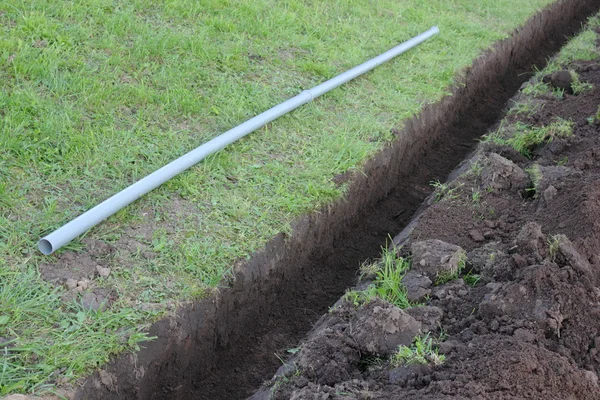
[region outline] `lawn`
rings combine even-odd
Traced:
[[[120,352],[136,349],[150,323],[183,303],[205,296],[227,276],[233,264],[248,257],[279,232],[289,232],[291,221],[341,197],[346,187],[334,184],[333,177],[350,169],[360,169],[365,160],[393,139],[392,128],[401,128],[403,120],[445,95],[462,69],[494,42],[506,36],[551,0],[532,0],[515,5],[514,0],[383,0],[377,1],[243,0],[97,1],[3,0],[0,9],[0,342],[6,342],[0,362],[0,394],[41,392],[72,383]],[[52,256],[39,255],[36,240],[140,178],[235,125],[434,26],[440,27],[440,34],[397,59],[274,122],[215,155],[131,205]],[[39,272],[87,255],[90,241],[114,245],[113,253],[101,260],[111,271],[108,277],[95,277],[89,289],[106,289],[115,295],[116,301],[105,311],[86,310],[63,286],[46,283]]]

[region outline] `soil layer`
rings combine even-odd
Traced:
[[[437,104],[429,106],[416,118],[407,122],[392,146],[383,150],[365,166],[364,173],[353,176],[347,197],[326,210],[307,216],[296,223],[291,237],[278,236],[250,260],[238,266],[228,288],[218,290],[209,298],[179,310],[176,316],[159,322],[152,327],[150,335],[158,337],[135,355],[123,356],[109,364],[106,369],[91,377],[76,395],[82,399],[234,399],[250,396],[281,364],[276,354],[295,346],[319,318],[355,281],[357,268],[363,260],[377,256],[389,235],[400,231],[430,192],[429,182],[435,179],[442,180],[472,149],[476,140],[498,119],[505,103],[528,77],[533,66],[542,67],[548,57],[560,48],[568,36],[577,32],[585,18],[598,8],[597,0],[560,1],[534,17],[522,28],[481,57],[467,70],[464,85],[458,85],[449,96]]]

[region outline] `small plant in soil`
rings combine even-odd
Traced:
[[[442,199],[446,199],[450,200],[458,198],[457,190],[464,185],[462,183],[454,187],[451,187],[447,184],[442,184],[439,180],[435,180],[430,183],[433,188],[434,188],[435,192],[435,201],[438,202],[442,200]]]
[[[401,308],[405,308],[411,305],[407,297],[407,292],[402,280],[405,274],[410,267],[410,261],[401,257],[397,257],[397,249],[384,250],[382,257],[382,264],[380,270],[377,272],[374,284],[367,289],[367,297],[376,296],[381,298]]]
[[[534,198],[537,198],[539,194],[539,187],[542,177],[542,173],[540,168],[538,164],[535,164],[530,167],[525,169],[529,176],[532,182],[532,187],[525,190],[532,194]]]
[[[382,257],[379,262],[366,264],[361,267],[361,273],[365,275],[374,276],[373,282],[369,287],[362,291],[350,290],[345,293],[344,299],[351,302],[356,307],[357,307],[377,297],[382,299],[401,308],[412,306],[407,297],[407,291],[402,281],[402,279],[410,267],[410,261],[402,257],[397,257],[398,249],[394,248],[390,249],[384,248],[382,252]]]
[[[398,367],[415,364],[427,364],[431,363],[435,365],[440,365],[444,362],[445,358],[444,354],[439,354],[438,350],[434,347],[432,338],[428,335],[415,337],[412,344],[409,346],[399,346],[398,351],[392,358],[391,362],[394,366]]]
[[[472,203],[474,206],[478,206],[480,204],[481,200],[481,194],[479,190],[472,189],[472,194],[471,199]]]
[[[565,157],[555,162],[557,166],[565,166],[568,162],[568,157]]]
[[[572,135],[573,129],[573,122],[561,119],[558,119],[557,121],[543,127],[532,127],[519,122],[515,124],[516,131],[513,137],[509,138],[506,143],[525,156],[529,158],[531,157],[531,153],[539,144],[551,142],[555,138],[564,138]]]
[[[558,254],[559,241],[558,236],[554,235],[547,239],[548,249],[549,254],[552,261],[554,262],[556,258],[557,252]]]
[[[527,84],[525,88],[522,91],[523,94],[527,96],[531,96],[535,97],[550,93],[551,91],[550,87],[545,83],[540,80],[534,83]]]
[[[462,276],[465,283],[474,288],[481,279],[481,275],[479,274],[475,274],[471,271],[469,271],[466,275]]]
[[[350,290],[345,293],[343,298],[347,301],[351,302],[356,308],[367,302],[373,299],[376,295],[370,290],[368,289],[363,291],[354,290]]]
[[[465,253],[462,253],[457,264],[457,268],[454,270],[445,271],[438,274],[435,283],[436,287],[437,286],[441,285],[453,280],[458,279],[459,275],[464,269],[466,265],[467,258]]]
[[[541,105],[528,100],[527,101],[523,101],[515,103],[513,107],[509,110],[508,114],[518,116],[523,115],[528,117],[539,111],[542,106]]]
[[[571,87],[573,91],[573,94],[577,95],[589,90],[593,88],[593,84],[586,82],[581,82],[579,78],[579,74],[577,74],[574,70],[570,70],[569,72],[572,78]]]

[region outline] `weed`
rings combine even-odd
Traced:
[[[429,184],[434,188],[435,194],[435,199],[437,203],[443,199],[452,200],[458,198],[457,190],[465,184],[461,183],[457,186],[451,187],[447,184],[442,184],[439,180],[435,180]]]
[[[360,291],[354,290],[349,290],[344,294],[343,298],[348,301],[352,303],[356,308],[372,300],[375,296],[375,292],[369,288],[365,290]]]
[[[508,113],[510,115],[516,115],[514,116],[524,115],[528,117],[539,111],[543,106],[538,103],[535,103],[530,100],[525,101],[521,101],[514,104],[510,109]]]
[[[575,71],[571,70],[569,70],[572,80],[571,86],[574,94],[577,95],[590,90],[593,88],[593,84],[586,82],[581,82],[579,76]]]
[[[369,292],[369,296],[375,295],[401,308],[405,308],[411,306],[407,296],[407,292],[405,286],[400,282],[410,267],[410,263],[407,259],[397,256],[397,251],[395,248],[391,250],[384,250],[382,256],[382,262],[381,267],[377,273],[374,284]]]
[[[462,251],[459,256],[459,259],[457,263],[457,268],[453,270],[449,270],[438,274],[436,278],[435,285],[438,286],[453,280],[458,279],[459,275],[464,269],[466,265],[467,257],[466,252]]]
[[[525,169],[529,176],[532,182],[532,187],[526,190],[533,193],[533,197],[536,198],[539,196],[540,189],[540,185],[542,178],[542,174],[540,166],[537,164],[533,164],[533,165]]]
[[[481,174],[484,168],[482,164],[478,159],[477,161],[473,162],[470,167],[469,169],[469,173],[473,176],[475,177],[479,177]]]
[[[380,267],[378,263],[376,262],[366,261],[361,264],[361,265],[359,269],[360,274],[359,277],[359,281],[361,281],[365,278],[368,277],[372,277],[376,275]]]
[[[431,339],[428,334],[424,336],[418,336],[414,338],[413,343],[409,346],[400,345],[398,349],[398,352],[392,356],[391,363],[397,367],[414,364],[427,364],[431,363],[435,365],[440,365],[445,361],[445,357],[443,354],[439,354],[438,349],[434,347],[432,337]]]
[[[552,261],[554,262],[558,253],[559,243],[559,239],[557,235],[551,235],[547,240],[548,247],[548,251]]]
[[[556,165],[560,166],[564,166],[568,164],[568,157],[564,156],[562,159],[555,161]]]
[[[475,287],[480,280],[481,279],[481,275],[472,273],[472,271],[470,271],[465,275],[463,277],[463,281],[464,279],[465,283],[473,287]]]
[[[344,294],[344,299],[352,303],[356,307],[372,300],[373,298],[378,297],[401,308],[405,308],[412,305],[407,297],[407,292],[402,280],[407,271],[410,267],[410,261],[397,255],[398,249],[394,248],[390,249],[384,248],[382,252],[382,256],[379,262],[371,264],[377,266],[377,270],[370,266],[368,270],[374,270],[375,279],[372,284],[362,291],[350,290]]]
[[[481,195],[480,191],[473,188],[472,187],[472,192],[471,201],[474,206],[479,206],[481,201]]]
[[[537,80],[531,83],[528,83],[522,91],[523,95],[529,96],[538,97],[542,95],[547,94],[552,92],[551,88],[545,83],[540,80]]]

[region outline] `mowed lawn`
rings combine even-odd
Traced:
[[[394,139],[390,129],[402,127],[402,121],[446,94],[461,70],[494,42],[505,37],[551,0],[531,0],[517,4],[512,0],[316,0],[95,1],[5,0],[0,3],[0,338],[0,393],[40,393],[57,385],[70,385],[117,353],[137,349],[149,324],[183,303],[205,296],[226,277],[234,264],[259,249],[278,232],[290,232],[290,222],[341,197],[346,189],[331,178],[350,169],[359,169],[368,157]],[[39,255],[36,240],[140,178],[235,125],[434,26],[441,28],[439,35],[393,61],[274,122],[169,182],[98,226],[53,256]],[[39,271],[88,253],[90,240],[115,246],[111,254],[101,261],[110,268],[110,276],[93,278],[87,290],[106,289],[116,298],[106,311],[87,310],[64,286],[44,282]]]

